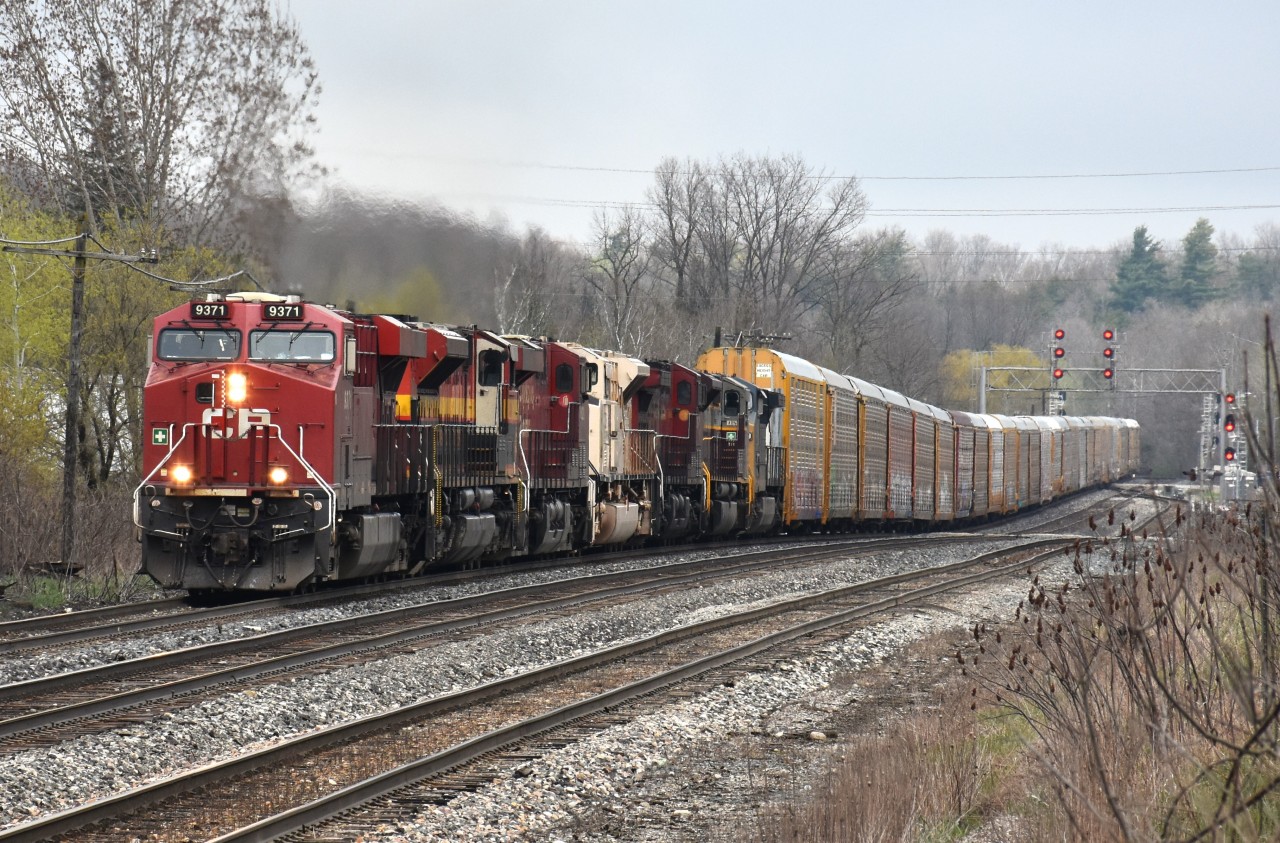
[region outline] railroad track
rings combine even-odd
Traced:
[[[186,597],[171,597],[150,601],[120,604],[69,612],[55,613],[17,620],[0,622],[0,653],[21,648],[21,646],[9,646],[11,642],[19,642],[79,629],[105,626],[110,622],[122,622],[128,619],[173,614],[187,610],[190,606]]]
[[[424,769],[449,770],[547,729],[599,715],[599,711],[654,693],[692,676],[747,669],[744,662],[771,648],[956,588],[1026,567],[1027,559],[993,566],[991,559],[1014,551],[1007,549],[956,564],[874,580],[694,624],[470,690],[305,735],[227,764],[208,767],[0,834],[2,840],[43,839],[114,817],[74,838],[118,840],[123,832],[144,839],[201,838],[252,824],[281,807],[333,796],[325,791],[348,791],[342,799],[367,799],[389,781],[421,776]],[[489,773],[469,773],[436,783],[446,791],[472,787],[491,778]],[[349,807],[348,803],[327,801],[308,810],[302,822]],[[231,839],[266,839],[284,833],[276,823]],[[1023,555],[1039,547],[1062,547],[1063,538],[1022,544],[1015,550]],[[432,764],[392,772],[398,766],[423,758]],[[904,583],[932,577],[930,584],[905,590]],[[383,784],[348,787],[375,778]]]
[[[293,654],[299,657],[293,661],[303,660],[298,663],[303,666],[294,668],[290,667],[280,667],[276,668],[268,667],[263,667],[262,672],[262,681],[273,681],[270,674],[274,670],[295,669],[299,670],[299,675],[310,670],[320,671],[333,669],[337,664],[331,660],[328,666],[318,665],[309,668],[302,663],[311,657],[320,657],[319,653],[308,653],[304,650]],[[927,543],[943,542],[966,538],[989,541],[1007,537],[989,535],[957,536],[953,534],[949,536],[941,536],[937,534],[908,540],[903,544],[912,544],[916,546],[922,546]],[[358,643],[351,643],[352,649],[346,656],[351,660],[347,663],[353,663],[364,660],[368,657],[360,654],[360,650],[369,651],[374,645],[369,645],[365,642],[366,646],[362,646]],[[224,684],[228,682],[239,682],[254,681],[251,679],[245,679],[243,675],[238,678],[232,674],[241,673],[234,668],[227,668],[222,672],[225,674],[220,681]],[[854,542],[855,545],[869,551],[878,546],[881,550],[886,543],[886,540],[873,540],[863,539],[859,542]],[[81,725],[76,725],[72,722],[73,718],[68,718],[61,721],[65,724],[70,731],[63,733],[64,735],[74,733],[78,734],[83,733],[83,729]],[[7,835],[0,835],[0,839],[44,839],[45,831],[40,831],[35,833],[35,837],[23,838],[12,838]],[[510,570],[484,571],[484,575],[491,576],[495,574],[500,575],[514,573]],[[839,543],[849,543],[849,537],[832,537],[827,540]],[[145,720],[154,715],[154,709],[152,715],[145,715],[141,712],[136,712],[137,720]],[[19,735],[22,731],[31,736],[32,733],[28,730],[13,729],[12,735]],[[119,702],[119,700],[106,706],[106,711],[110,711],[119,707],[114,704]],[[172,696],[173,689],[166,689],[160,696]],[[258,670],[256,661],[248,672],[252,673]],[[1079,519],[1084,516],[1073,512],[1069,517]],[[546,567],[558,567],[563,564],[563,560],[559,564],[551,563]],[[199,693],[189,690],[185,691],[179,690],[175,693]],[[597,558],[585,561],[592,563],[601,561],[598,556]],[[889,542],[902,542],[901,538],[887,540]],[[100,728],[107,728],[110,724],[105,721],[101,721],[105,724]],[[682,549],[680,550],[671,552],[687,552],[688,549]],[[734,544],[733,547],[740,549],[741,545]],[[33,743],[37,744],[42,741],[36,739]],[[808,549],[815,548],[815,545],[809,545]],[[776,561],[772,564],[776,566],[781,563]],[[16,743],[9,746],[16,747],[20,745]],[[258,658],[258,662],[267,661]],[[108,835],[107,839],[114,839]],[[670,566],[673,567],[683,567],[681,566]],[[596,599],[606,599],[604,598],[593,598]],[[95,702],[96,699],[88,702]],[[442,604],[432,604],[438,606]],[[290,656],[286,656],[287,661]],[[144,705],[147,703],[137,703]],[[128,692],[123,693],[127,696]],[[84,720],[79,722],[83,724]],[[706,548],[705,544],[702,548]],[[668,582],[668,586],[672,585]],[[4,691],[1,687],[0,691]],[[199,836],[198,832],[195,836]],[[560,585],[562,582],[555,585]]]
[[[1078,532],[1082,535],[1089,534],[1088,522],[1091,517],[1096,521],[1100,518],[1104,519],[1108,511],[1115,507],[1134,500],[1153,496],[1146,492],[1124,491],[1113,491],[1111,495],[1101,500],[1071,508],[1066,512],[1022,529],[1018,522],[1020,518],[1030,519],[1039,514],[1045,514],[1043,509],[1020,514],[1007,523],[1003,522],[984,528],[981,532],[987,535],[1013,535],[1035,533]],[[1063,505],[1076,502],[1069,498]]]
[[[432,588],[523,572],[604,563],[611,561],[708,550],[741,548],[741,542],[720,542],[686,546],[594,553],[575,558],[550,560],[464,572],[448,572],[419,577],[330,588],[308,593],[233,600],[214,606],[196,606],[186,595],[47,615],[0,623],[0,657],[36,649],[47,651],[64,646],[132,636],[167,629],[180,629],[266,617],[283,610],[323,605],[380,594]],[[797,541],[793,536],[753,541],[756,546]],[[829,536],[816,541],[850,541],[851,536]],[[1068,524],[1078,516],[1074,512],[1056,519]]]
[[[231,599],[214,606],[196,606],[185,596],[47,615],[0,623],[0,657],[32,650],[48,651],[69,645],[112,640],[164,630],[177,630],[265,618],[286,610],[328,605],[390,593],[412,592],[541,570],[570,569],[581,566],[722,549],[740,551],[744,545],[739,541],[606,552],[460,572],[445,572],[423,576],[327,588],[313,592],[247,599]],[[797,542],[795,536],[755,540],[751,545],[764,546]],[[855,541],[851,535],[810,538],[809,544]]]
[[[191,706],[201,699],[260,684],[321,672],[422,647],[431,639],[448,634],[451,642],[482,633],[496,625],[536,614],[540,620],[581,610],[588,603],[629,600],[642,593],[676,588],[711,577],[728,578],[775,570],[779,566],[817,563],[830,558],[854,558],[898,547],[925,548],[964,539],[931,536],[908,539],[894,538],[779,551],[761,551],[709,560],[697,560],[625,572],[603,573],[397,609],[206,645],[0,687],[0,755],[152,720],[172,708]]]

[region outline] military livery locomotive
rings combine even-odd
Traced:
[[[314,583],[418,572],[434,566],[476,564],[641,542],[943,523],[1009,512],[1133,472],[1138,460],[1138,427],[1132,420],[953,414],[783,353],[761,348],[713,348],[693,368],[548,340],[419,322],[407,317],[355,314],[290,296],[240,292],[191,302],[156,318],[144,401],[143,479],[134,497],[144,571],[163,585],[196,591],[291,590]]]

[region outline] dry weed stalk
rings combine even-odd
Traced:
[[[1079,839],[1150,840],[1271,839],[1280,832],[1280,691],[1277,687],[1277,577],[1273,546],[1280,518],[1274,432],[1271,423],[1253,419],[1247,407],[1245,433],[1258,470],[1261,499],[1233,508],[1187,512],[1181,507],[1152,533],[1132,534],[1133,510],[1113,511],[1108,520],[1121,522],[1119,538],[1093,537],[1067,550],[1076,575],[1060,585],[1034,580],[1012,623],[997,629],[975,626],[972,647],[957,653],[967,672],[995,703],[1029,725],[1034,735],[1028,754],[1045,774],[1073,836]],[[1271,420],[1280,370],[1267,320],[1265,420]]]
[[[1236,513],[1200,513],[1186,527],[1185,540],[1174,540],[1162,529],[1157,537],[1134,536],[1122,525],[1122,538],[1082,541],[1070,550],[1076,578],[1057,587],[1035,579],[1012,624],[997,631],[974,627],[975,652],[957,655],[995,702],[1026,722],[1036,737],[1030,755],[1045,773],[1075,835],[1083,839],[1200,839],[1225,831],[1244,840],[1275,831],[1275,813],[1262,808],[1263,799],[1280,783],[1275,683],[1264,656],[1275,630],[1268,627],[1266,572],[1256,564],[1255,521]]]

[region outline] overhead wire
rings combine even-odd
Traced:
[[[1252,204],[1248,205],[1210,205],[1110,208],[1030,208],[1024,209],[998,208],[869,208],[864,215],[873,218],[918,217],[959,218],[1059,216],[1092,216],[1146,214],[1192,213],[1280,209],[1280,204]],[[498,201],[543,206],[614,210],[632,209],[657,210],[659,205],[650,201],[589,200],[492,194],[445,193],[439,195],[459,199]]]
[[[1138,214],[1213,213],[1280,209],[1280,204],[1207,204],[1203,205],[1110,208],[868,208],[867,218],[976,218],[1062,216],[1118,216]],[[911,174],[850,176],[821,173],[802,175],[807,180],[838,181],[853,179],[864,181],[936,182],[1122,179],[1280,172],[1280,164],[1253,167],[1237,167],[1069,173],[940,175],[915,175]],[[417,152],[374,153],[361,149],[361,155],[389,158],[442,161],[480,166],[573,172],[652,175],[660,169],[566,164],[547,162],[474,158],[425,154]],[[657,205],[649,201],[588,200],[552,197],[455,193],[440,194],[454,199],[505,202],[538,206],[610,210],[627,208],[654,209]],[[685,167],[677,167],[673,173],[685,176],[693,171]],[[711,163],[706,170],[712,173],[717,165]]]
[[[805,175],[805,179],[818,180],[907,181],[1062,180],[1132,178],[1201,175],[1243,174],[1266,172],[1280,172],[1280,165],[1273,166],[1137,171],[1126,171],[1083,173],[935,175],[851,175],[819,174]],[[386,158],[431,159],[446,162],[495,167],[641,175],[653,175],[658,168],[637,168],[564,164],[545,162],[473,158],[424,154],[419,152],[374,152],[359,150],[359,155]],[[688,175],[692,170],[678,168],[673,171],[678,175]],[[715,164],[706,168],[713,171]]]
[[[50,240],[27,241],[21,240],[14,240],[0,237],[0,244],[20,246],[43,246],[60,245],[71,242],[75,242],[80,235],[74,235],[69,237]]]
[[[265,288],[257,278],[248,270],[241,270],[221,277],[196,281],[182,281],[150,272],[134,264],[127,264],[130,268],[152,279],[165,282],[183,290],[192,291],[231,281],[242,276],[247,278],[256,286],[259,291],[265,291]]]
[[[248,270],[240,270],[230,274],[216,278],[200,280],[179,280],[148,271],[131,261],[123,261],[124,266],[149,278],[166,283],[183,290],[191,291],[231,281],[240,277],[246,277],[261,291],[265,291],[265,286]],[[93,234],[87,232],[66,238],[40,241],[20,241],[0,237],[0,244],[25,247],[55,245],[61,245],[77,241],[82,236],[98,247],[106,255],[116,258],[125,257],[126,253],[115,252]]]

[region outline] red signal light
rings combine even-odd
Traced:
[[[1105,329],[1102,336],[1104,340],[1109,342],[1114,339],[1114,331],[1110,329]]]
[[[1108,359],[1113,359],[1115,353],[1113,348],[1108,347],[1103,350],[1103,356]]]
[[[1228,462],[1234,461],[1236,456],[1234,448],[1229,447],[1225,449],[1224,456],[1224,460]]]
[[[1225,396],[1225,403],[1230,404],[1235,404],[1235,395],[1232,393],[1227,393]]]
[[[1065,349],[1061,347],[1056,347],[1053,351],[1053,356],[1056,358],[1063,358],[1065,354]]]
[[[1236,428],[1233,414],[1227,414],[1224,420],[1223,429],[1227,432],[1233,432]]]
[[[1108,367],[1103,370],[1103,377],[1109,380],[1113,378],[1114,373],[1113,369]]]
[[[1061,340],[1065,338],[1065,330],[1060,328],[1055,330],[1054,335],[1055,340]]]
[[[1055,368],[1052,373],[1054,380],[1060,379],[1064,376],[1065,372],[1062,368]]]

